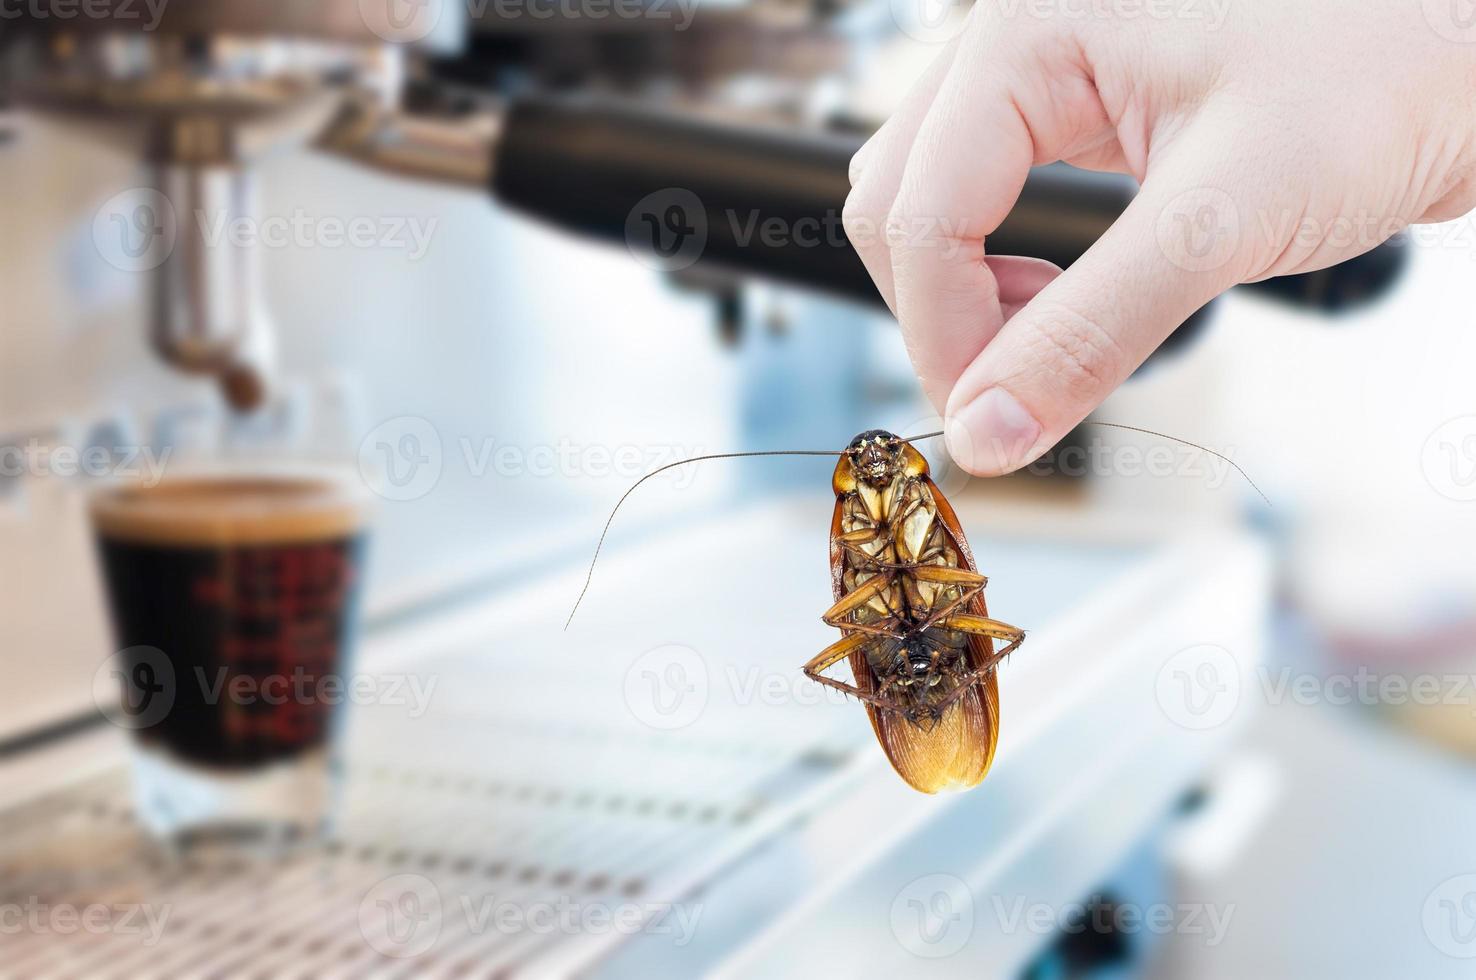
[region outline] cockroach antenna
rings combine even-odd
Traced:
[[[604,542],[616,515],[628,498],[645,482],[669,470],[683,466],[707,461],[774,456],[841,456],[841,451],[784,450],[780,451],[760,451],[703,455],[666,464],[644,475],[623,494],[612,510],[601,533],[587,573],[585,582],[564,626],[567,630],[589,588],[595,567],[599,559]]]
[[[1216,451],[1199,444],[1157,431],[1129,425],[1108,422],[1088,421],[1083,424],[1119,429],[1156,437],[1207,453],[1220,459],[1235,469],[1240,475],[1268,506],[1274,508],[1269,498],[1242,467],[1232,459]]]
[[[669,470],[700,462],[763,457],[840,457],[845,451],[827,450],[776,450],[702,455],[666,464],[644,475],[623,494],[612,510],[599,537],[582,589],[564,625],[567,630],[587,593],[606,538],[617,514],[628,498],[647,481]],[[1270,501],[1259,487],[1239,465],[1226,456],[1201,445],[1156,431],[1122,424],[1092,421],[1085,424],[1116,428],[1157,437],[1216,456],[1234,468],[1270,507]],[[905,438],[903,442],[916,443],[944,436],[944,430],[924,434]]]
[[[660,467],[643,476],[625,492],[612,510],[600,535],[584,584],[563,629],[567,630],[590,587],[594,570],[600,556],[604,542],[616,515],[628,498],[644,483],[666,471],[683,466],[707,461],[778,456],[803,457],[840,457],[844,451],[830,450],[779,450],[713,454],[699,456],[670,463]],[[943,432],[939,431],[910,438],[904,441],[917,442],[943,436]]]

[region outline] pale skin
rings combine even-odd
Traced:
[[[925,392],[944,415],[950,455],[976,476],[998,475],[1029,464],[1085,418],[1191,313],[1236,283],[1322,269],[1366,252],[1406,225],[1450,220],[1476,208],[1476,29],[1439,20],[1458,8],[1443,0],[1229,0],[1221,24],[1202,18],[1143,16],[1138,5],[978,1],[961,33],[948,42],[891,118],[855,156],[845,218],[849,235],[899,323]],[[1008,214],[1031,166],[1057,161],[1133,175],[1143,185],[1138,197],[1105,236],[1066,272],[1034,259],[985,256],[990,235]]]

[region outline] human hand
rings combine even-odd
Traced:
[[[1438,22],[1434,0],[1390,0],[1351,7],[1343,0],[1224,0],[1223,20],[1143,17],[1141,5],[1045,0],[978,0],[961,33],[945,47],[896,112],[853,159],[845,227],[901,327],[924,390],[945,416],[950,455],[969,472],[992,476],[1025,466],[1055,444],[1123,382],[1182,321],[1219,293],[1238,283],[1322,269],[1368,251],[1408,224],[1452,219],[1476,207],[1476,28]],[[984,256],[987,240],[1013,206],[1031,166],[1057,161],[1134,174],[1143,189],[1114,226],[1065,273],[1039,260]]]

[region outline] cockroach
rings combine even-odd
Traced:
[[[911,787],[926,793],[977,786],[990,769],[999,733],[998,664],[1024,642],[1024,630],[988,617],[984,594],[986,585],[953,508],[931,478],[927,461],[909,442],[887,431],[873,430],[858,435],[840,457],[831,480],[836,499],[830,530],[830,570],[835,603],[821,618],[844,634],[803,667],[812,680],[855,696],[864,703],[875,734],[893,768]],[[825,674],[844,658],[849,660],[854,682],[850,685]]]
[[[674,467],[705,461],[770,456],[839,456],[832,478],[835,501],[829,533],[829,565],[834,603],[821,617],[843,635],[802,667],[805,676],[863,702],[876,737],[893,768],[911,787],[925,793],[968,789],[980,783],[990,770],[998,740],[1001,717],[997,667],[1026,639],[1024,630],[989,617],[984,594],[986,585],[953,507],[932,479],[928,462],[912,443],[942,436],[941,431],[904,439],[881,429],[858,434],[843,451],[789,450],[704,455],[668,464],[644,476],[619,499],[603,529],[583,588],[565,625],[566,630],[587,592],[608,530],[624,501],[646,481]],[[1202,446],[1146,429],[1103,422],[1085,423],[1149,434],[1224,458],[1261,494],[1240,465]],[[853,683],[827,675],[842,660],[849,661]]]

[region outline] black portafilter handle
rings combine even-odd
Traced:
[[[492,192],[504,204],[572,230],[653,251],[675,268],[700,261],[868,301],[881,300],[841,226],[841,212],[849,190],[849,161],[862,142],[861,137],[730,125],[595,96],[522,98],[509,108],[494,165]],[[1015,207],[988,241],[990,254],[1037,257],[1066,268],[1084,253],[1122,213],[1136,191],[1131,179],[1055,165],[1033,170]],[[1319,272],[1247,286],[1299,306],[1338,311],[1375,297],[1397,279],[1405,261],[1404,249],[1386,244],[1354,260]]]

